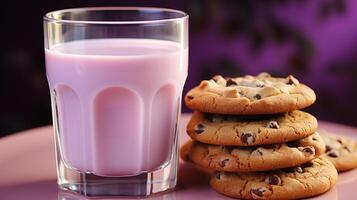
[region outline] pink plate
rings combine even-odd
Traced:
[[[52,127],[48,126],[46,127],[29,130],[6,137],[0,139],[0,200],[66,200],[87,199],[82,196],[59,191],[56,184],[55,163],[53,136]],[[146,199],[174,200],[185,199],[205,200],[208,199],[216,200],[225,199],[232,199],[219,194],[212,190],[208,184],[208,178],[191,164],[180,161],[179,180],[178,185],[174,191],[156,195]],[[340,174],[337,186],[325,194],[312,198],[318,200],[336,200],[334,199],[347,200],[354,199],[357,195],[357,169]],[[345,126],[327,122],[319,122],[320,128],[357,139],[357,129],[352,127]],[[190,115],[185,114],[182,116],[181,139],[181,144],[189,139],[184,130]]]

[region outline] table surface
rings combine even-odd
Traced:
[[[51,126],[48,126],[25,131],[6,137],[0,139],[0,200],[20,200],[24,199],[31,200],[64,200],[87,199],[82,196],[60,191],[57,187],[56,182],[55,157],[54,150],[53,130]],[[188,199],[213,199],[217,200],[224,199],[231,199],[215,192],[209,187],[207,177],[191,164],[180,161],[178,187],[172,192],[156,195],[145,199],[163,199],[167,200]],[[337,186],[328,192],[312,199],[335,199],[346,200],[357,195],[357,169],[340,174]],[[342,135],[346,135],[351,137],[357,139],[357,128],[326,122],[319,121],[319,127]],[[189,118],[189,114],[183,114],[181,118],[181,127],[180,138],[182,143],[189,139],[184,130]]]

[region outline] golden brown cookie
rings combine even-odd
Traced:
[[[262,73],[257,76],[248,76],[233,78],[224,78],[218,75],[209,80],[204,80],[199,85],[188,92],[185,97],[185,103],[189,108],[203,112],[226,114],[244,115],[265,114],[270,114],[287,112],[307,107],[314,103],[316,99],[315,93],[312,89],[301,83],[291,75],[286,78],[275,78],[266,73]]]
[[[356,168],[357,168],[357,141],[353,140],[353,139],[342,136],[339,136],[335,134],[330,133],[326,132],[328,131],[320,130],[321,136],[325,142],[326,146],[326,152],[323,157],[325,157],[331,161],[339,172],[350,170]]]
[[[213,188],[218,192],[225,195],[236,198],[251,199],[272,199],[276,200],[281,199],[296,199],[309,197],[324,193],[330,189],[336,184],[338,176],[335,168],[331,162],[328,159],[320,157],[302,165],[296,167],[273,171],[266,172],[246,173],[238,173],[218,172],[212,176],[210,183]]]
[[[299,139],[306,137],[314,133],[317,128],[317,121],[315,117],[303,111],[294,111],[287,113],[274,115],[254,116],[219,115],[198,112],[194,112],[190,121],[187,126],[187,134],[194,140],[209,144],[225,145],[254,146],[266,144],[271,144],[282,143]]]
[[[325,152],[325,145],[318,133],[316,133],[305,138],[295,141],[286,143],[253,147],[222,146],[206,144],[191,140],[184,145],[181,149],[181,157],[185,160],[189,160],[201,167],[219,171],[236,172],[266,171],[295,166],[308,162],[319,156]]]

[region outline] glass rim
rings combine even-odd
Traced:
[[[182,11],[174,9],[154,7],[130,7],[112,6],[107,7],[89,7],[73,8],[57,10],[46,13],[43,17],[44,21],[52,23],[52,22],[57,23],[80,24],[148,24],[153,23],[172,22],[186,19],[190,16],[188,14]],[[136,20],[130,21],[126,20],[120,21],[111,20],[107,21],[99,20],[98,21],[92,20],[79,20],[63,19],[59,19],[53,16],[66,12],[85,11],[111,11],[109,10],[128,11],[157,11],[162,12],[164,11],[174,13],[181,14],[182,16],[163,19],[147,20]]]

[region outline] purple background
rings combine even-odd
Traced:
[[[18,131],[51,123],[50,101],[44,68],[42,16],[48,11],[72,7],[95,6],[149,6],[175,8],[186,11],[190,16],[190,69],[185,91],[199,83],[200,79],[207,79],[216,74],[235,76],[258,73],[264,71],[283,76],[292,74],[315,90],[318,98],[317,103],[307,110],[321,119],[357,126],[356,104],[357,96],[357,1],[349,0],[264,0],[216,1],[212,0],[152,1],[115,1],[111,0],[91,1],[62,1],[58,0],[46,1],[23,1],[19,7],[19,1],[12,1],[2,6],[1,10],[4,15],[2,24],[3,30],[0,34],[2,38],[0,76],[0,136],[5,135]]]

